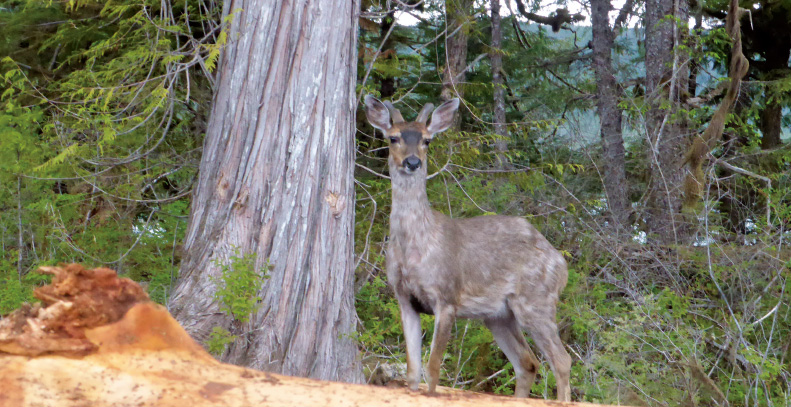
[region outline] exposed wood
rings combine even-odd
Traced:
[[[27,304],[0,320],[0,353],[10,353],[23,356],[33,356],[51,353],[63,355],[78,355],[93,351],[97,348],[84,334],[85,330],[118,321],[136,303],[149,301],[148,297],[138,284],[126,278],[118,278],[115,271],[104,268],[87,270],[75,263],[64,267],[41,267],[40,272],[53,275],[52,284],[34,289],[34,295],[43,303],[33,305]]]
[[[0,338],[9,338],[11,333],[31,330],[12,322],[21,318],[22,325],[40,327],[51,348],[49,354],[37,356],[0,349],[0,407],[57,406],[61,407],[146,406],[200,407],[205,406],[415,406],[519,406],[542,407],[562,404],[540,400],[521,400],[441,388],[437,396],[425,396],[425,388],[413,393],[403,388],[390,388],[322,381],[257,371],[218,362],[193,340],[162,306],[150,302],[137,284],[127,279],[120,278],[110,269],[86,270],[76,264],[63,268],[49,268],[49,272],[55,274],[55,284],[36,290],[46,307],[33,314],[28,313],[33,307],[16,311],[0,325]],[[77,352],[67,349],[77,336],[90,346]],[[4,343],[23,343],[21,337],[17,336]],[[582,407],[592,404],[576,404]]]
[[[120,346],[108,341],[106,350],[80,358],[69,358],[58,356],[45,356],[33,358],[0,354],[0,407],[56,406],[60,407],[149,406],[197,407],[234,406],[351,406],[436,407],[447,406],[470,407],[495,406],[511,407],[596,406],[588,403],[560,403],[535,399],[524,400],[441,388],[436,396],[427,396],[424,389],[414,393],[404,388],[391,388],[324,381],[268,373],[217,362],[195,345],[182,344],[177,346],[162,342],[163,338],[150,331],[136,333],[136,343]],[[169,329],[175,322],[160,308],[140,305],[129,318],[156,318],[149,327]],[[189,340],[188,335],[184,334],[179,339]]]
[[[536,399],[516,399],[440,388],[437,396],[427,396],[422,392],[414,393],[404,388],[392,388],[349,384],[278,375],[215,362],[203,356],[179,349],[167,349],[100,353],[76,359],[53,356],[46,356],[31,359],[19,356],[0,356],[0,407],[56,406],[60,407],[149,406],[197,407],[234,406],[295,406],[349,406],[438,407],[447,406],[470,407],[495,406],[512,407],[597,406],[589,403],[561,403]]]

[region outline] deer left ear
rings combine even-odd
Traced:
[[[460,101],[457,97],[444,103],[435,109],[431,117],[431,121],[427,129],[431,135],[444,131],[451,127],[455,113],[459,107]]]
[[[384,132],[392,127],[390,113],[387,107],[380,101],[371,95],[367,95],[364,99],[365,109],[367,118],[370,124],[376,128]]]

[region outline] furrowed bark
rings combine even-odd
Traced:
[[[621,228],[628,224],[630,206],[628,200],[628,186],[626,182],[625,165],[625,152],[622,133],[622,115],[617,105],[620,94],[618,84],[613,72],[611,53],[613,48],[614,34],[610,27],[608,14],[612,7],[609,0],[592,0],[593,54],[593,64],[596,76],[597,88],[597,108],[601,126],[601,134],[603,150],[602,164],[605,192],[613,222],[617,228]]]
[[[443,85],[441,97],[444,102],[457,97],[463,99],[464,93],[463,83],[466,77],[465,72],[467,64],[468,39],[470,12],[472,8],[472,0],[445,0],[447,20],[447,32],[445,61],[446,65],[443,75]],[[452,129],[458,130],[461,122],[461,109],[455,117]]]
[[[229,41],[221,57],[215,94],[185,243],[186,253],[168,308],[193,337],[204,342],[214,327],[221,327],[238,336],[222,356],[223,361],[279,373],[350,382],[363,381],[353,337],[355,320],[353,288],[354,129],[358,1],[339,3],[315,0],[285,2],[258,0],[232,0],[225,3],[224,14],[234,11],[228,34]],[[226,262],[237,251],[257,254],[257,268],[267,261],[272,265],[259,296],[258,308],[247,324],[236,321],[222,311],[214,298],[221,270],[216,262]]]
[[[690,144],[688,130],[683,114],[679,114],[687,97],[689,74],[686,54],[681,47],[687,34],[679,21],[686,21],[688,17],[688,0],[647,0],[645,4],[646,94],[649,106],[646,116],[646,125],[648,144],[647,158],[650,170],[650,179],[647,194],[646,222],[650,237],[662,243],[677,243],[686,239],[689,230],[681,213],[685,167],[684,155]]]
[[[500,138],[493,144],[498,155],[497,164],[499,168],[505,168],[507,164],[507,159],[503,153],[507,150],[508,142],[508,133],[505,114],[505,95],[504,78],[502,72],[503,67],[502,40],[502,32],[499,0],[491,0],[491,45],[490,58],[492,74],[493,88],[493,100],[494,110],[493,115],[494,127],[494,131]]]

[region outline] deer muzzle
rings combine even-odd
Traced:
[[[413,155],[408,157],[403,160],[403,165],[406,169],[410,171],[410,172],[415,171],[420,168],[422,163],[420,159]]]

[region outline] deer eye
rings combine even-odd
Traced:
[[[432,140],[430,139],[425,139],[424,138],[423,143],[425,146],[429,146],[429,144],[430,144]]]
[[[398,138],[396,137],[389,137],[390,142],[393,144],[397,143],[398,142]]]

